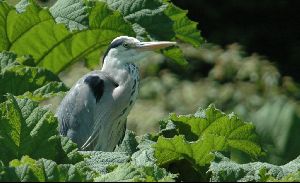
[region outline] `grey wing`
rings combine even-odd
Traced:
[[[97,100],[100,100],[103,90],[104,86],[103,80],[97,75],[97,81],[92,77],[88,77],[91,75],[86,75],[76,83],[71,89],[62,101],[57,111],[56,115],[58,119],[59,123],[59,130],[61,135],[70,137],[73,142],[77,143],[79,147],[82,147],[89,137],[93,128],[94,124],[94,111]]]
[[[126,121],[124,121],[122,126],[121,127],[120,133],[123,133],[121,134],[119,139],[117,139],[118,141],[117,145],[120,145],[122,142],[126,134],[127,123],[127,119],[124,120]]]

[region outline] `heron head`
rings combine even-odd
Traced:
[[[175,45],[177,43],[175,42],[164,41],[142,42],[135,38],[126,36],[121,36],[116,38],[112,41],[103,58],[103,63],[113,61],[117,61],[121,63],[119,64],[134,63],[139,60],[146,56],[149,51],[153,51],[171,46]]]

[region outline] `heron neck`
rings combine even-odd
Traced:
[[[134,78],[132,77],[138,77],[138,72],[137,67],[133,64],[132,63],[124,64],[120,63],[120,61],[116,61],[110,60],[109,61],[105,61],[101,70],[102,71],[108,74],[114,81],[116,83],[119,85],[123,85],[129,82]]]

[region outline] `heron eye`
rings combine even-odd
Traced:
[[[127,43],[123,43],[123,47],[128,48],[129,48],[129,44]]]

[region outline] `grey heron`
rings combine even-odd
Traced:
[[[90,150],[113,151],[116,146],[122,139],[125,133],[127,117],[138,95],[139,79],[139,71],[135,63],[147,55],[147,51],[152,51],[158,49],[165,48],[176,44],[176,42],[163,41],[151,42],[142,42],[135,38],[126,36],[121,36],[114,39],[105,53],[103,59],[102,69],[93,71],[85,75],[77,81],[66,95],[60,104],[56,113],[57,118],[59,122],[59,131],[61,135],[71,138],[73,142],[77,143],[78,147],[82,150]]]

